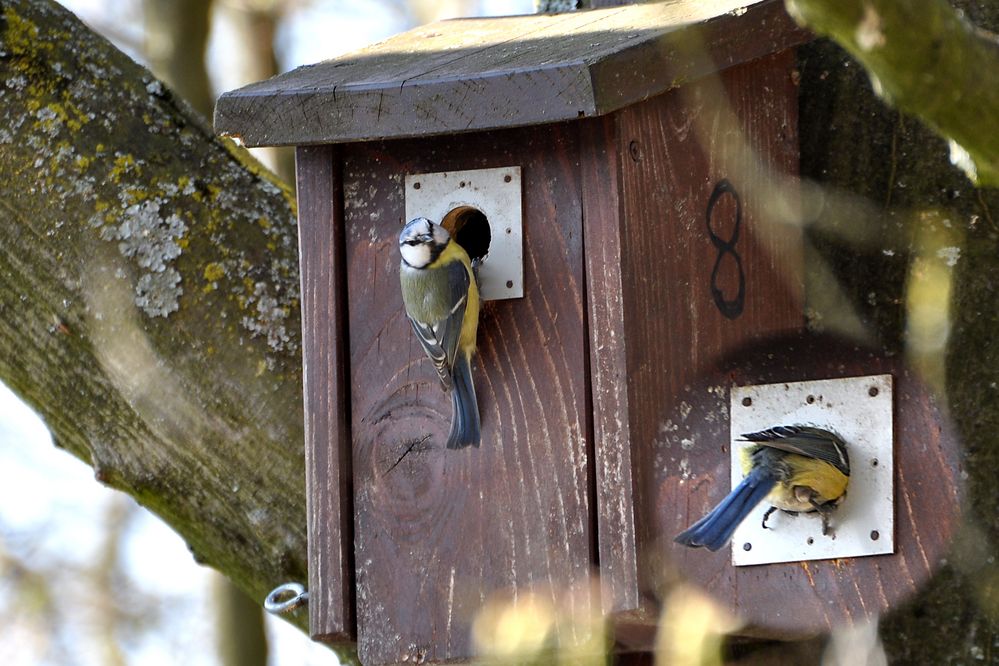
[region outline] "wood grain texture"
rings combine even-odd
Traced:
[[[580,122],[580,157],[582,190],[592,412],[593,426],[596,506],[602,606],[605,614],[640,609],[635,507],[632,501],[635,495],[627,384],[627,344],[623,303],[620,185],[616,127],[612,117]]]
[[[958,525],[961,473],[959,443],[928,389],[898,356],[890,356],[828,336],[803,335],[761,342],[730,353],[682,391],[678,408],[671,414],[678,428],[662,435],[657,444],[656,519],[664,535],[662,546],[682,574],[701,584],[749,623],[746,633],[787,639],[873,618],[909,597],[940,565]],[[733,386],[891,373],[895,398],[895,554],[868,557],[733,568],[727,548],[715,553],[688,549],[665,539],[685,528],[712,507],[729,489],[728,391]]]
[[[296,152],[296,173],[299,208],[299,234],[302,289],[307,511],[308,516],[309,600],[310,634],[313,639],[331,643],[349,641],[355,637],[353,607],[353,564],[351,480],[349,455],[350,437],[347,407],[349,400],[346,379],[347,330],[345,305],[344,234],[341,181],[336,149],[330,146],[299,148]]]
[[[344,149],[349,305],[359,655],[366,664],[394,663],[407,658],[438,662],[472,658],[470,624],[483,604],[496,594],[515,600],[533,591],[557,608],[560,639],[569,643],[585,639],[585,620],[600,607],[588,584],[595,553],[588,456],[586,354],[583,320],[583,270],[577,136],[567,125],[434,140],[359,144]],[[399,287],[397,237],[404,221],[404,174],[520,165],[524,172],[525,298],[486,303],[480,320],[479,353],[472,367],[484,430],[480,449],[444,450],[451,404],[405,319]]]
[[[623,333],[626,338],[627,424],[631,444],[632,486],[633,496],[638,573],[620,579],[629,586],[637,579],[638,590],[615,591],[615,598],[632,598],[655,590],[662,554],[663,525],[657,520],[658,443],[677,426],[670,416],[681,406],[681,392],[715,356],[750,340],[802,327],[802,251],[800,230],[775,223],[763,199],[769,187],[766,175],[770,169],[783,174],[797,173],[796,96],[791,79],[792,54],[788,52],[723,72],[720,84],[728,99],[712,94],[718,80],[696,83],[628,108],[617,114],[617,145],[621,184],[620,230]],[[724,315],[712,295],[712,284],[720,289],[723,299],[737,299],[740,265],[729,252],[719,260],[717,277],[711,275],[720,253],[710,234],[734,243],[744,277],[744,307],[734,318]],[[726,178],[741,199],[741,222],[736,235],[734,196],[724,195],[712,213],[710,232],[706,216],[713,191]],[[733,135],[756,151],[757,169],[737,169]],[[613,564],[601,559],[602,568]]]
[[[216,132],[239,137],[246,145],[296,145],[419,136],[539,124],[606,114],[721,68],[748,61],[807,40],[810,36],[791,21],[778,0],[751,3],[743,14],[732,13],[747,4],[738,0],[683,1],[558,14],[448,21],[427,25],[339,58],[303,68],[221,95],[215,110]],[[696,54],[685,47],[692,43],[704,44]]]

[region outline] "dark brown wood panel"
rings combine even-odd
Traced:
[[[329,643],[354,640],[354,622],[352,598],[353,578],[352,515],[350,485],[348,398],[346,379],[346,335],[344,225],[339,171],[335,147],[300,147],[296,153],[303,320],[303,348],[308,532],[310,636]]]
[[[623,304],[621,220],[619,192],[620,185],[615,122],[611,117],[580,122],[580,158],[582,189],[593,429],[596,507],[602,605],[605,613],[632,611],[640,607],[635,512],[627,376],[627,345]]]
[[[530,591],[543,596],[558,610],[563,641],[581,640],[582,621],[600,605],[588,585],[594,559],[592,506],[588,496],[586,343],[583,322],[583,267],[577,134],[569,125],[437,139],[433,142],[405,141],[353,145],[344,153],[349,310],[359,652],[366,665],[420,659],[433,663],[473,657],[470,626],[482,605],[496,594],[516,600]],[[397,238],[404,220],[404,174],[518,165],[523,167],[525,298],[487,303],[479,324],[479,353],[473,368],[483,426],[482,447],[453,451],[442,448],[450,420],[450,402],[405,319],[399,288]]]
[[[221,95],[216,109],[215,124],[217,132],[240,137],[246,145],[314,144],[431,135],[547,123],[605,114],[716,70],[801,43],[810,37],[789,18],[779,0],[763,0],[747,4],[739,0],[681,0],[562,14],[447,21],[424,26],[340,58],[306,67]]]
[[[617,134],[621,171],[623,308],[627,341],[628,423],[631,439],[638,561],[650,565],[637,573],[642,591],[654,590],[663,551],[662,541],[673,537],[656,518],[662,444],[677,424],[669,415],[676,414],[681,391],[721,352],[776,332],[799,329],[803,323],[800,230],[780,223],[780,207],[774,207],[772,174],[797,173],[796,93],[791,76],[794,54],[787,52],[738,67],[619,112]],[[725,179],[732,189],[719,195],[707,221],[712,195]],[[735,307],[741,284],[744,289],[741,311]],[[741,202],[741,216],[736,233],[737,199]],[[670,467],[670,473],[686,473]]]
[[[910,597],[938,568],[949,549],[958,525],[962,474],[959,443],[933,395],[898,355],[889,356],[828,336],[804,335],[767,340],[730,353],[683,389],[671,417],[678,428],[658,444],[656,482],[656,521],[664,535],[661,547],[680,574],[700,584],[750,624],[744,632],[786,640],[872,619]],[[668,540],[719,502],[729,489],[729,389],[735,386],[868,375],[887,374],[893,375],[895,452],[895,554],[733,568],[728,547],[714,553],[686,548]],[[684,450],[681,440],[699,443]]]

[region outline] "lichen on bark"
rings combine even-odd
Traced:
[[[258,600],[277,583],[305,579],[305,515],[297,236],[292,198],[287,190],[235,146],[215,138],[206,123],[166,87],[59,6],[46,0],[4,2],[0,16],[0,319],[0,377],[44,417],[58,444],[93,465],[97,479],[127,492],[163,517],[187,540],[196,558],[223,571]]]

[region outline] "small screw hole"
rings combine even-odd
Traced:
[[[752,405],[752,399],[748,397],[744,397],[742,401],[742,405],[746,407],[748,407]]]
[[[876,397],[879,393],[879,389],[876,387],[871,386],[868,391],[868,395],[871,397]]]
[[[805,401],[809,404],[813,404],[815,401],[815,397],[812,395],[808,395]]]
[[[875,458],[871,460],[871,463],[872,467],[877,467],[879,463],[878,459]]]
[[[413,184],[413,188],[417,190],[421,189],[421,183],[419,182],[414,182]]]
[[[512,280],[508,280],[506,283],[506,287],[509,289],[512,289],[514,285],[513,281]]]
[[[505,231],[507,234],[511,234],[512,233],[512,229],[508,227],[508,228],[505,229]]]
[[[874,541],[878,540],[880,536],[879,531],[875,530],[872,530],[870,534],[870,538]]]
[[[806,542],[808,545],[812,545],[814,543],[814,539],[812,537],[808,537],[806,541]]]
[[[743,545],[743,550],[749,552],[752,548],[752,544],[749,542],[745,542]]]
[[[508,174],[506,175],[504,175],[504,182],[506,183],[510,183],[512,180],[512,176]]]
[[[629,152],[631,157],[634,162],[639,162],[641,158],[641,153],[639,145],[636,141],[631,141],[629,144]]]

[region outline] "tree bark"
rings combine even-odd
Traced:
[[[4,2],[0,15],[0,337],[0,378],[42,415],[59,445],[93,466],[97,480],[126,492],[159,515],[185,538],[196,560],[221,570],[257,601],[280,582],[306,579],[306,548],[297,238],[293,203],[286,190],[235,146],[218,140],[196,113],[144,70],[55,3],[44,0]]]

